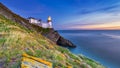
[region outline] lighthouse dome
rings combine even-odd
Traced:
[[[49,17],[48,15],[48,21],[51,21],[52,20],[50,15]]]

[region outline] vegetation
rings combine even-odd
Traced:
[[[82,64],[82,67],[85,68],[86,68],[86,64],[87,64],[91,66],[93,68],[102,68],[102,65],[101,65],[97,62],[84,56],[83,55],[79,55],[80,58],[85,62],[87,63],[85,64]]]
[[[24,52],[32,56],[34,56],[50,62],[53,63],[53,67],[60,68],[67,68],[67,66],[72,66],[74,68],[78,68],[83,67],[83,63],[87,63],[86,64],[85,66],[89,66],[88,65],[94,68],[97,68],[99,65],[99,68],[104,68],[103,66],[90,60],[91,59],[86,59],[83,57],[79,57],[75,55],[70,52],[69,51],[68,49],[61,47],[60,47],[40,34],[39,34],[35,31],[30,30],[25,28],[19,24],[10,20],[5,18],[4,16],[0,15],[0,63],[4,63],[2,64],[0,64],[0,68],[2,66],[4,68],[19,68],[20,64],[21,56]],[[44,32],[46,32],[50,29],[45,29]],[[38,31],[40,29],[39,27]]]

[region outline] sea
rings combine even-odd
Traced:
[[[73,53],[79,55],[77,54],[81,54],[96,61],[105,66],[108,68],[120,68],[120,30],[59,30],[58,33],[59,31],[60,35],[74,43],[77,47],[75,48],[69,48],[69,50]]]

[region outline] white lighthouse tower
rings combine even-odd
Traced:
[[[49,28],[52,28],[52,20],[50,16],[48,16],[48,20],[47,21],[49,25]]]

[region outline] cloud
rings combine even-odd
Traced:
[[[115,4],[107,6],[94,8],[89,8],[91,7],[87,8],[79,9],[81,10],[77,12],[77,16],[79,13],[81,15],[88,14],[96,12],[100,12],[105,11],[110,12],[116,8],[116,7],[120,7],[120,3],[116,3],[118,4]]]
[[[97,28],[98,27],[100,29],[104,28],[103,29],[106,27],[107,28],[111,27],[115,27],[116,25],[117,29],[119,25],[120,27],[120,3],[117,3],[117,4],[107,7],[100,9],[102,8],[98,9],[89,11],[82,12],[82,13],[72,17],[68,20],[64,22],[68,22],[66,23],[67,25],[68,23],[70,24],[65,26],[63,25],[66,29],[89,29],[87,28],[93,29],[94,27]]]

